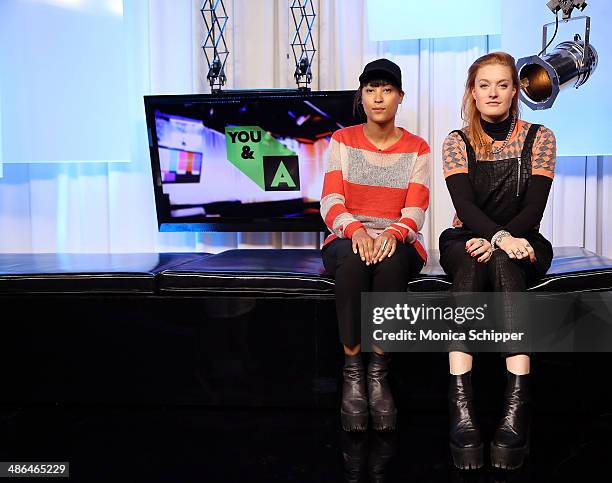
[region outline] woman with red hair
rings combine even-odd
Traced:
[[[519,119],[518,98],[520,86],[514,58],[507,53],[497,52],[479,57],[469,69],[462,106],[463,128],[450,133],[444,141],[443,150],[444,175],[456,212],[453,226],[440,235],[440,264],[453,280],[452,292],[524,292],[530,283],[546,274],[553,257],[551,244],[538,231],[553,179],[556,153],[555,136],[549,129]],[[493,466],[508,469],[521,467],[529,447],[529,424],[530,417],[528,384],[530,369],[530,354],[508,352],[506,356],[507,382],[503,414],[491,444],[491,458]],[[455,350],[449,353],[450,375],[449,401],[450,419],[450,445],[454,463],[458,468],[477,468],[483,466],[483,445],[474,413],[471,382],[472,357],[469,353]],[[506,325],[516,324],[516,313],[508,311]]]

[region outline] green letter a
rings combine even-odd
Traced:
[[[281,161],[276,172],[273,181],[272,179],[271,187],[278,187],[280,183],[285,183],[289,187],[293,188],[296,186],[286,167],[282,161]]]

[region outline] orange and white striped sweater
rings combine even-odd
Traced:
[[[364,135],[364,124],[339,129],[332,136],[329,147],[321,203],[321,214],[331,233],[325,240],[324,245],[337,238],[351,238],[356,229],[363,228],[372,236],[377,236],[384,231],[390,231],[399,241],[412,243],[423,260],[427,261],[427,254],[420,231],[423,225],[426,211],[429,205],[429,146],[425,140],[403,129],[402,137],[393,145],[383,150],[376,148]]]

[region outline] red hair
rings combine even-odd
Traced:
[[[501,65],[510,68],[513,86],[516,90],[511,102],[510,114],[518,118],[519,114],[519,105],[518,101],[519,97],[520,85],[518,73],[516,66],[515,60],[511,55],[504,52],[493,52],[480,57],[469,67],[462,103],[462,118],[467,128],[466,130],[471,143],[476,149],[483,148],[487,154],[490,149],[488,144],[483,143],[484,135],[484,131],[481,125],[481,114],[476,106],[476,102],[471,92],[475,87],[475,82],[478,71],[481,67],[488,65]]]

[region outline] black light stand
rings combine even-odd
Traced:
[[[200,10],[206,26],[207,32],[202,48],[204,52],[208,65],[207,79],[211,87],[211,92],[220,91],[226,80],[225,70],[225,65],[229,52],[224,37],[224,32],[229,18],[224,5],[223,0],[204,0]]]
[[[290,6],[296,31],[291,44],[296,68],[294,76],[299,89],[309,90],[309,85],[312,80],[312,61],[316,51],[312,35],[312,30],[316,16],[312,0],[293,0],[291,7]]]

